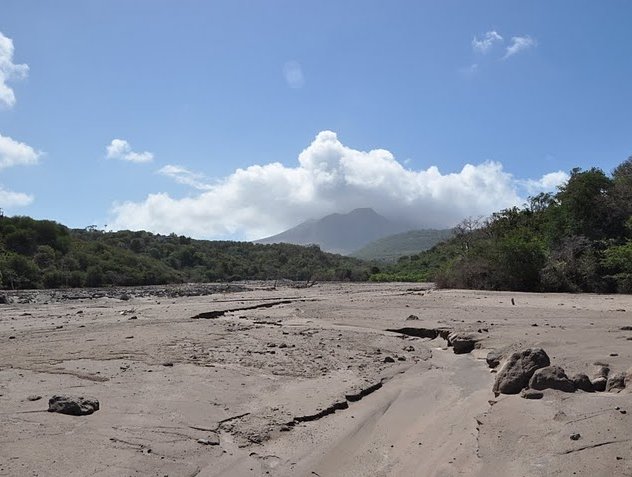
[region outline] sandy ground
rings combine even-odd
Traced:
[[[503,293],[435,290],[429,285],[391,284],[319,284],[310,288],[245,283],[244,289],[215,291],[185,297],[159,289],[131,289],[123,291],[8,293],[10,303],[0,306],[0,475],[15,476],[446,476],[632,476],[632,393],[546,392],[542,400],[526,400],[517,395],[495,397],[491,390],[495,375],[483,359],[491,349],[507,352],[533,346],[542,347],[569,375],[580,371],[593,375],[599,363],[608,364],[614,373],[627,371],[632,364],[632,332],[620,329],[632,325],[632,296]],[[405,327],[470,331],[480,340],[472,353],[455,355],[443,339],[418,338],[387,330]],[[94,396],[102,408],[92,415],[79,417],[47,412],[49,396],[61,393]],[[419,320],[406,320],[413,313]]]

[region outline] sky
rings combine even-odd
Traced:
[[[572,168],[600,167],[607,173],[632,154],[632,2],[568,0],[426,1],[152,0],[0,0],[0,207],[7,214],[55,220],[73,228],[127,229],[179,234],[208,239],[253,239],[274,234],[306,220],[363,207],[425,227],[449,227],[466,217],[484,216],[504,208],[523,204],[528,197],[563,184]]]

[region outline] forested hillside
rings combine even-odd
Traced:
[[[457,228],[455,237],[423,253],[401,258],[396,265],[371,278],[377,280],[433,280],[442,287],[504,290],[632,293],[632,157],[619,165],[610,176],[597,168],[583,171],[579,169],[572,170],[569,181],[554,194],[541,194],[532,198],[521,208],[511,208],[494,214],[487,220],[466,220]]]
[[[189,282],[230,281],[247,279],[338,280],[366,280],[369,275],[369,267],[359,260],[323,252],[316,246],[307,247],[284,244],[264,245],[241,242],[195,240],[174,234],[167,236],[157,235],[146,232],[104,232],[92,229],[84,230],[70,229],[55,222],[24,217],[0,217],[0,287],[7,289],[30,288],[45,288],[121,285],[142,285]]]
[[[375,260],[379,262],[395,262],[400,256],[412,255],[431,248],[438,243],[453,236],[453,231],[450,229],[423,229],[421,230],[414,230],[385,237],[372,242],[351,254],[351,256],[365,260]]]

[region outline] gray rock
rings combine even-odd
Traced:
[[[498,351],[493,350],[488,353],[486,357],[486,361],[489,367],[491,368],[495,368],[499,365],[502,358],[502,354]]]
[[[448,335],[448,345],[452,345],[454,354],[463,354],[471,352],[474,348],[476,344],[477,340],[475,336],[467,333],[453,332]]]
[[[587,392],[594,392],[594,387],[588,376],[584,373],[578,373],[571,377],[571,380],[577,389]]]
[[[601,366],[597,371],[595,374],[595,378],[602,377],[607,378],[609,374],[610,370],[610,368],[606,366]]]
[[[625,388],[625,383],[626,373],[618,373],[609,377],[607,382],[606,389],[607,392],[619,392]]]
[[[524,389],[521,394],[521,397],[525,399],[530,399],[534,400],[536,399],[540,399],[544,396],[543,392],[531,389]]]
[[[55,395],[49,399],[49,406],[48,411],[77,416],[91,414],[99,409],[99,401],[95,398],[83,396]]]
[[[210,433],[208,437],[207,438],[203,438],[197,439],[197,443],[201,444],[206,445],[216,446],[220,444],[219,436],[215,433]]]
[[[529,382],[529,387],[536,390],[553,389],[565,392],[574,392],[576,389],[575,384],[568,377],[562,368],[558,366],[546,366],[535,371]]]
[[[601,392],[605,391],[606,389],[607,382],[607,378],[605,377],[597,377],[591,381],[594,391]]]
[[[419,320],[419,317],[413,314],[409,315],[406,319],[406,321]]]
[[[545,351],[539,348],[532,348],[517,352],[512,354],[498,373],[493,388],[493,392],[497,395],[501,393],[506,394],[517,394],[528,385],[529,381],[536,370],[550,365],[550,360]]]

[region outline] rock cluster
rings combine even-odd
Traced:
[[[632,380],[632,373],[618,373],[610,376],[610,370],[607,366],[601,365],[592,381],[585,373],[579,373],[569,378],[562,368],[551,364],[548,356],[545,351],[539,348],[532,348],[511,354],[498,373],[492,390],[496,395],[503,394],[517,394],[522,392],[522,397],[529,399],[539,399],[544,395],[540,392],[546,389],[552,389],[570,393],[579,390],[587,392],[603,391],[612,392],[619,392],[625,388],[627,383]],[[492,350],[487,357],[487,364],[493,368],[499,365],[500,355]]]

